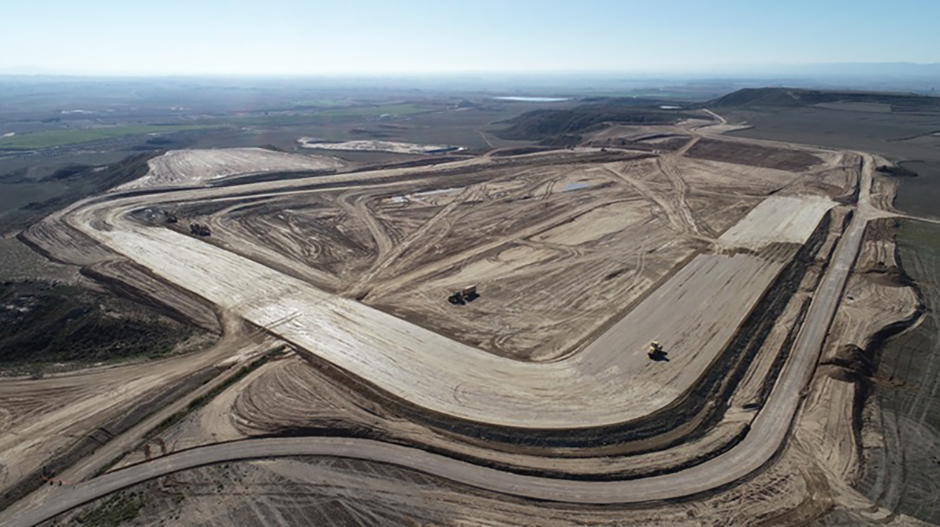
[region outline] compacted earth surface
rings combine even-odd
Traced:
[[[932,400],[934,257],[915,249],[938,232],[926,224],[902,218],[892,207],[897,182],[874,170],[889,161],[864,153],[726,136],[735,126],[712,111],[636,111],[618,106],[615,122],[599,121],[536,145],[402,164],[351,163],[332,157],[253,148],[180,150],[149,158],[140,177],[60,209],[4,243],[54,259],[51,264],[31,252],[0,289],[0,355],[12,376],[0,384],[2,524],[165,525],[345,525],[432,524],[462,525],[902,523],[937,520],[929,502],[933,465],[924,463],[937,440],[925,401]],[[435,156],[451,145],[368,142],[323,144],[304,139],[318,150],[406,148],[408,154]],[[545,136],[545,123],[573,115],[549,113],[513,121],[505,137]],[[30,363],[20,357],[28,340]]]

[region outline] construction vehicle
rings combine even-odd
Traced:
[[[666,359],[666,353],[662,345],[657,341],[652,341],[649,346],[648,353],[649,358],[657,361]]]
[[[474,300],[479,297],[476,285],[472,285],[453,292],[453,293],[448,299],[449,302],[454,305],[463,305]]]
[[[208,225],[204,224],[194,223],[190,223],[190,232],[192,235],[205,236],[210,236],[211,233]]]

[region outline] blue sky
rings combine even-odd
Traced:
[[[940,62],[940,1],[932,0],[818,0],[810,1],[710,0],[553,2],[543,1],[305,0],[140,0],[6,0],[0,15],[0,70],[26,66],[76,73],[167,74],[305,74],[491,71],[697,71],[763,64],[795,64],[849,62]]]

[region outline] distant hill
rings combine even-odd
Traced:
[[[926,111],[940,111],[940,97],[933,97],[909,93],[819,90],[784,88],[749,88],[739,90],[709,102],[709,106],[719,108],[736,108],[750,107],[783,108],[805,107],[824,104],[847,103],[863,103],[889,105],[894,112]]]
[[[759,66],[753,69],[769,71],[774,75],[791,76],[807,76],[828,79],[840,77],[858,79],[873,78],[940,79],[940,63],[933,63],[921,64],[906,62],[889,62],[887,63],[831,63],[792,65],[769,65]]]
[[[514,140],[531,140],[540,141],[544,144],[556,146],[576,144],[581,140],[580,134],[596,127],[611,123],[634,125],[672,124],[682,119],[694,117],[694,115],[675,107],[668,109],[660,107],[658,101],[637,99],[603,98],[590,99],[591,103],[582,105],[569,109],[543,109],[528,111],[505,122],[511,126],[496,133],[500,138]]]

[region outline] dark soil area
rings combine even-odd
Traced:
[[[508,148],[493,152],[492,157],[508,157],[548,151],[552,150],[552,147],[533,146],[531,147],[526,147]]]
[[[940,111],[940,97],[932,97],[907,93],[892,93],[857,91],[812,90],[785,88],[755,88],[739,90],[708,103],[715,108],[748,106],[753,107],[777,107],[790,108],[810,106],[818,104],[845,103],[869,103],[890,105],[891,112]]]
[[[907,161],[900,164],[905,168],[915,172],[922,177],[906,178],[899,187],[895,207],[899,209],[914,215],[940,218],[940,209],[937,205],[940,201],[940,142],[931,154],[935,157],[930,159]]]
[[[194,331],[191,327],[162,315],[134,302],[77,286],[45,281],[17,281],[0,284],[0,368],[20,368],[54,362],[77,362],[86,363],[119,360],[137,356],[158,357],[171,353],[178,344],[191,336]]]
[[[138,178],[146,174],[148,168],[147,161],[156,156],[159,152],[132,155],[117,163],[103,167],[71,164],[57,170],[45,178],[34,181],[27,181],[21,171],[16,171],[0,176],[0,194],[5,194],[0,211],[0,233],[11,232],[24,228],[41,217],[90,195],[99,193],[118,185]],[[44,192],[26,192],[31,189]]]
[[[937,483],[940,479],[940,227],[910,221],[904,222],[897,238],[901,263],[920,291],[926,307],[922,323],[887,341],[878,352],[873,384],[865,415],[871,415],[862,426],[883,436],[883,446],[866,447],[863,457],[863,475],[857,487],[864,494],[884,508],[934,524],[940,523],[940,509],[937,505]]]
[[[901,165],[893,166],[886,165],[884,166],[878,166],[876,170],[880,173],[890,177],[917,177],[917,173]]]
[[[828,147],[866,151],[884,156],[919,176],[901,179],[895,207],[911,215],[940,217],[940,211],[936,204],[940,202],[940,135],[934,135],[940,128],[940,108],[932,112],[904,113],[877,113],[858,111],[837,110],[815,107],[779,108],[769,109],[765,108],[744,107],[719,112],[732,122],[747,122],[752,128],[735,132],[734,135]]]
[[[611,99],[606,101],[578,106],[572,109],[542,109],[530,111],[507,121],[508,127],[496,133],[499,138],[510,140],[527,140],[540,141],[544,144],[556,146],[575,144],[580,141],[580,133],[607,123],[643,125],[672,124],[682,119],[694,117],[691,113],[677,110],[667,110],[656,107],[637,107],[632,100]]]
[[[732,163],[767,168],[791,171],[802,171],[819,164],[821,159],[807,152],[724,141],[701,139],[689,150],[686,155],[693,158]]]

